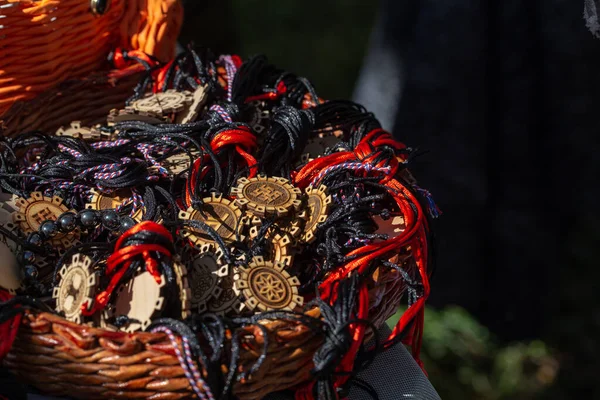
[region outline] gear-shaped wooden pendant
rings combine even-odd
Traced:
[[[149,113],[157,115],[166,115],[178,112],[183,110],[193,102],[193,96],[191,92],[187,91],[178,91],[171,89],[164,92],[151,93],[145,97],[134,101],[131,105],[132,109],[139,113]]]
[[[208,303],[208,312],[214,313],[218,315],[236,315],[240,314],[244,306],[241,300],[241,294],[235,284],[235,279],[237,272],[237,268],[235,267],[229,269],[228,274],[220,279],[219,284],[221,291],[220,295],[211,299]]]
[[[13,213],[13,221],[25,235],[27,234],[38,231],[42,223],[47,220],[56,221],[59,216],[64,213],[69,211],[75,213],[75,210],[69,210],[65,204],[63,199],[57,196],[49,197],[45,196],[40,192],[32,192],[28,198],[18,198],[15,203],[20,209]],[[79,238],[80,234],[78,230],[66,234],[62,233],[57,233],[53,238],[49,239],[49,243],[59,248],[64,249],[71,247]]]
[[[248,123],[257,137],[264,137],[270,125],[270,112],[265,101],[260,100],[256,100],[249,103],[249,105],[251,108],[251,118]]]
[[[332,199],[330,195],[327,194],[327,186],[321,185],[315,188],[311,187],[306,188],[307,200],[307,220],[302,237],[302,241],[306,243],[310,243],[316,239],[315,234],[319,224],[324,222],[329,214],[329,210],[332,203]]]
[[[186,123],[194,122],[200,114],[208,98],[207,85],[201,86],[199,85],[193,93],[192,96],[192,100],[191,105],[187,106],[185,110],[181,111],[177,117],[177,123],[185,124]]]
[[[105,194],[100,192],[95,189],[91,189],[90,192],[91,196],[89,202],[85,206],[86,209],[101,210],[111,209],[115,209],[123,204],[129,197],[125,192],[121,192],[116,194],[111,195]],[[131,216],[136,222],[141,222],[143,217],[144,208],[140,208]]]
[[[159,161],[160,165],[172,176],[176,176],[184,172],[189,170],[193,159],[199,158],[200,154],[197,150],[192,150],[189,154],[185,152],[176,153],[169,156]],[[192,156],[192,160],[190,160],[190,155]]]
[[[282,216],[287,215],[294,209],[299,210],[302,204],[300,197],[302,193],[299,189],[293,186],[287,179],[280,177],[269,177],[261,175],[251,179],[243,178],[238,179],[238,186],[231,189],[231,193],[236,197],[236,204],[251,211],[254,214],[262,217],[267,216]]]
[[[239,239],[243,241],[244,237],[237,231],[241,223],[242,212],[233,202],[219,195],[213,193],[211,197],[204,198],[201,208],[198,210],[191,207],[186,211],[180,211],[179,216],[180,219],[191,221],[201,221],[213,228],[225,243],[230,243],[236,240],[239,234]],[[183,235],[188,238],[199,248],[206,244],[214,244],[214,240],[204,231],[188,226],[184,231]]]
[[[180,318],[184,319],[188,318],[191,314],[191,297],[192,299],[191,290],[189,284],[189,279],[187,268],[180,261],[175,261],[173,264],[173,268],[176,278],[177,286],[179,290],[179,294],[181,305],[181,309]]]
[[[156,124],[167,122],[167,119],[160,114],[155,113],[151,112],[147,112],[137,111],[130,106],[120,110],[116,109],[111,109],[107,117],[107,125],[111,126],[118,122],[133,121],[140,121],[155,125]]]
[[[13,222],[13,214],[16,210],[8,205],[8,203],[2,202],[0,205],[0,225],[7,230],[16,235],[14,236],[19,236],[18,228]],[[17,251],[18,244],[13,241],[9,239],[4,235],[0,234],[0,242],[8,246],[13,254]]]
[[[96,276],[92,269],[93,260],[89,257],[79,253],[73,255],[70,263],[63,266],[59,272],[60,278],[59,285],[53,289],[53,297],[56,302],[56,311],[64,314],[67,320],[80,324],[82,317],[82,307],[86,306],[88,308],[92,306],[92,299],[95,294],[97,286],[97,281]]]
[[[307,218],[307,210],[300,210],[299,212],[295,212],[287,216],[277,218],[274,222],[267,230],[267,236],[271,236],[273,234],[278,232],[280,233],[289,235],[293,239],[297,239],[302,235],[305,222]],[[250,228],[249,233],[250,238],[254,239],[259,233],[261,228],[265,222],[264,220],[257,216],[251,216],[249,219]]]
[[[66,136],[89,141],[110,140],[110,134],[104,132],[98,127],[100,126],[86,127],[81,125],[81,121],[72,121],[68,127],[59,127],[55,133],[56,136]]]
[[[0,243],[0,257],[2,260],[2,265],[0,268],[0,288],[5,290],[14,295],[21,286],[23,280],[23,276],[18,264],[15,255],[9,246],[5,241],[7,240],[1,235],[0,239],[4,239]]]
[[[262,255],[267,259],[275,262],[279,262],[287,266],[292,265],[293,255],[292,247],[293,243],[291,236],[285,233],[277,233],[276,230],[266,234],[264,240],[264,251]],[[254,240],[257,240],[256,236]]]
[[[278,262],[267,261],[260,257],[254,257],[247,267],[243,267],[239,268],[239,277],[235,280],[235,284],[238,290],[242,291],[245,300],[244,302],[248,309],[253,310],[257,309],[261,311],[283,310],[292,311],[298,306],[302,305],[304,301],[302,297],[298,295],[298,289],[300,285],[300,280],[296,277],[292,277],[288,272],[284,270],[285,266]]]
[[[165,306],[165,295],[166,279],[164,275],[161,275],[160,283],[156,282],[155,278],[147,271],[143,271],[128,281],[121,285],[114,295],[113,306],[110,311],[114,317],[125,316],[129,319],[128,323],[120,329],[130,333],[140,330],[144,330],[150,325],[152,320],[161,314]]]
[[[202,313],[207,310],[207,304],[211,299],[220,297],[222,289],[219,285],[221,278],[225,277],[229,275],[229,266],[223,262],[223,254],[220,248],[216,248],[208,244],[203,245],[198,254],[194,255],[191,261],[191,266],[189,270],[189,280],[191,292],[191,305],[195,312]]]

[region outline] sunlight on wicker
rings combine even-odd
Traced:
[[[182,7],[178,0],[110,0],[110,5],[102,16],[91,12],[89,0],[0,0],[0,55],[0,117],[17,101],[28,100],[65,80],[84,76],[109,68],[106,57],[114,47],[119,46],[128,49],[139,49],[164,61],[173,57],[183,15]]]

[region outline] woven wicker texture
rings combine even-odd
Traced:
[[[2,117],[0,130],[4,136],[12,136],[19,133],[37,130],[45,132],[55,132],[60,126],[69,126],[70,122],[76,120],[81,121],[83,126],[91,126],[98,123],[106,123],[106,117],[111,109],[124,107],[126,101],[131,95],[133,89],[139,80],[139,74],[133,74],[124,77],[116,82],[110,82],[106,73],[100,73],[84,78],[65,82],[43,93],[31,101],[15,103]]]
[[[137,398],[164,399],[190,398],[194,396],[169,340],[163,333],[142,333],[128,334],[103,330],[72,323],[52,314],[42,313],[36,314],[30,313],[23,319],[22,326],[12,349],[3,362],[4,366],[19,377],[22,381],[39,389],[46,394],[85,399],[133,399]],[[266,328],[268,337],[267,357],[260,369],[246,381],[236,383],[233,393],[241,400],[260,399],[270,393],[295,387],[309,380],[313,354],[322,343],[320,335],[302,324],[285,321],[266,321],[261,324]],[[387,317],[396,311],[403,286],[396,271],[389,271],[378,275],[370,290],[371,310],[376,326],[381,326]],[[261,330],[254,326],[247,326],[240,335],[242,351],[240,357],[240,370],[246,370],[256,362],[263,349],[264,338]],[[307,316],[318,318],[320,314],[318,308],[306,312]],[[223,360],[222,369],[226,371],[227,360]]]
[[[105,15],[95,15],[90,11],[90,0],[0,0],[0,16],[2,23],[0,40],[0,117],[17,101],[29,100],[65,80],[85,76],[98,71],[107,69],[107,54],[118,45],[126,49],[137,49],[166,61],[174,56],[177,38],[183,17],[183,11],[179,0],[112,0]]]

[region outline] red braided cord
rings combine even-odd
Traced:
[[[143,231],[150,231],[159,234],[172,241],[172,237],[169,231],[161,225],[151,221],[145,221],[136,225],[124,233],[117,241],[115,245],[116,251],[108,258],[106,272],[107,276],[112,275],[107,288],[98,294],[95,298],[92,307],[88,308],[90,304],[84,303],[81,308],[82,314],[86,316],[90,316],[102,309],[108,304],[109,299],[135,257],[142,255],[144,259],[146,269],[154,278],[159,284],[161,280],[161,276],[157,261],[151,256],[151,252],[158,252],[170,257],[171,253],[161,245],[153,244],[144,244],[128,246],[120,248],[124,240],[137,233]]]
[[[401,155],[389,160],[380,161],[374,166],[383,167],[385,162],[389,162],[390,171],[379,183],[387,185],[390,194],[394,199],[404,217],[406,227],[404,231],[396,237],[377,243],[370,244],[351,251],[347,256],[356,258],[330,273],[320,286],[321,299],[335,299],[334,287],[336,282],[346,278],[353,271],[364,273],[372,261],[388,254],[392,254],[403,248],[410,246],[423,286],[423,295],[404,312],[388,338],[388,342],[406,330],[410,322],[415,320],[404,342],[411,345],[413,356],[423,369],[422,363],[419,359],[423,328],[425,302],[429,295],[430,289],[427,271],[427,224],[422,207],[411,191],[394,178],[399,167],[399,162],[405,161]],[[306,165],[292,177],[294,182],[298,187],[305,187],[323,170],[334,165],[350,161],[373,163],[378,155],[377,147],[387,146],[399,151],[406,149],[405,145],[394,140],[390,134],[381,129],[377,129],[370,132],[362,139],[353,152],[340,152],[316,159]],[[353,336],[353,341],[350,349],[338,367],[338,371],[352,372],[354,360],[364,337],[365,326],[361,324],[352,324],[350,330]],[[368,319],[368,294],[364,285],[360,291],[357,318]],[[297,391],[296,400],[313,400],[312,391],[314,382]],[[341,387],[350,378],[345,373],[335,380],[334,387]]]

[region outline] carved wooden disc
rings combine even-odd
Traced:
[[[219,284],[221,278],[229,275],[229,266],[223,263],[222,255],[222,251],[207,244],[203,246],[199,253],[192,258],[189,278],[191,293],[191,304],[193,309],[200,313],[207,311],[207,302],[213,298],[217,298],[221,295],[222,290]]]
[[[257,100],[249,103],[252,108],[250,121],[248,123],[252,129],[255,134],[260,137],[264,136],[270,125],[270,112],[268,109],[265,101]]]
[[[70,211],[75,213],[75,210],[69,210],[64,203],[63,199],[57,196],[51,198],[43,195],[41,192],[32,192],[29,198],[18,198],[15,203],[20,209],[13,213],[13,220],[24,234],[27,234],[38,231],[42,223],[47,220],[56,221],[59,216],[65,212]],[[52,245],[67,248],[71,247],[76,240],[79,239],[79,231],[76,230],[67,234],[62,233],[58,233],[52,238],[49,241]]]
[[[286,215],[290,213],[292,209],[299,209],[302,203],[300,199],[301,193],[300,189],[294,187],[287,179],[280,177],[268,177],[261,175],[251,179],[243,178],[238,179],[238,186],[231,189],[231,193],[236,196],[236,202],[239,206],[247,208],[253,213],[259,216]]]
[[[94,189],[90,190],[91,196],[90,200],[84,207],[88,209],[99,210],[115,209],[123,204],[130,196],[125,191],[121,191],[110,195],[101,193]],[[141,222],[143,217],[144,208],[140,208],[131,216],[136,222]]]
[[[0,265],[0,287],[8,291],[12,294],[15,294],[16,290],[21,287],[23,277],[15,256],[9,247],[5,242],[4,237],[0,237],[4,240],[0,242],[0,257],[2,261]]]
[[[203,86],[198,86],[196,90],[192,93],[192,101],[190,105],[183,111],[178,115],[177,122],[183,124],[193,122],[195,121],[206,103],[208,96],[207,89],[207,85]]]
[[[199,152],[196,150],[191,150],[189,154],[185,152],[182,152],[170,155],[167,157],[159,161],[160,165],[172,176],[175,176],[187,171],[190,167],[192,162],[190,159],[190,155],[192,156],[192,160],[199,157]],[[184,174],[185,177],[188,174]]]
[[[296,212],[284,217],[277,218],[274,222],[267,230],[267,236],[271,237],[276,233],[288,234],[293,239],[299,238],[303,233],[303,228],[308,215],[305,209],[299,212]],[[254,239],[259,233],[265,221],[256,215],[249,218],[250,229],[249,234],[250,238]]]
[[[315,234],[319,224],[324,222],[327,218],[332,200],[331,196],[327,194],[327,189],[325,185],[321,185],[316,188],[310,187],[306,188],[307,200],[307,220],[302,237],[302,239],[305,243],[309,243],[315,240]]]
[[[82,313],[81,314],[82,306],[92,307],[92,298],[95,294],[97,283],[96,276],[91,269],[93,262],[91,258],[79,253],[75,253],[72,258],[70,264],[64,265],[59,272],[60,278],[59,285],[53,289],[53,297],[56,301],[56,311],[64,313],[66,319],[77,323],[81,323]]]
[[[280,310],[292,311],[298,306],[303,305],[303,298],[298,295],[298,289],[300,282],[297,277],[292,277],[284,268],[283,263],[267,261],[260,257],[254,257],[247,267],[239,269],[239,277],[235,282],[236,287],[242,291],[245,300],[245,304],[249,309],[253,310],[257,308],[261,311]]]
[[[187,268],[180,262],[176,261],[173,265],[174,273],[175,273],[177,286],[179,290],[181,306],[181,311],[180,318],[185,319],[189,317],[191,313],[191,301],[192,295],[191,290],[189,285],[188,274]]]
[[[134,332],[140,330],[145,330],[151,323],[152,319],[158,316],[164,307],[164,297],[163,288],[166,282],[165,276],[161,274],[161,284],[157,283],[153,276],[149,272],[145,271],[137,275],[127,282],[120,286],[114,295],[114,305],[113,312],[114,316],[126,315],[129,319],[138,321],[131,321],[122,329],[127,332]]]
[[[203,199],[203,205],[199,211],[191,207],[186,211],[181,211],[178,217],[184,220],[194,220],[203,222],[212,227],[227,244],[236,240],[236,230],[242,217],[242,212],[236,205],[229,200],[213,193],[212,197]],[[205,232],[188,226],[184,232],[184,236],[190,239],[199,248],[206,244],[214,244],[214,240]]]
[[[235,285],[236,268],[230,268],[228,274],[220,279],[219,283],[219,287],[221,290],[221,294],[217,297],[212,298],[208,303],[208,312],[214,313],[218,315],[233,314],[239,314],[243,306],[240,298],[241,294]]]
[[[152,93],[141,99],[134,101],[131,106],[136,112],[150,113],[160,115],[165,115],[180,111],[193,102],[193,95],[188,91],[177,91],[172,89],[162,92]]]
[[[389,239],[396,237],[404,231],[406,227],[404,217],[401,215],[392,215],[389,219],[385,220],[378,215],[373,216],[373,221],[377,224],[378,228],[375,233],[380,234],[387,234]]]
[[[84,140],[99,140],[101,137],[97,129],[86,127],[81,125],[81,121],[72,121],[69,127],[59,127],[55,134],[57,136],[67,136],[76,138]]]

